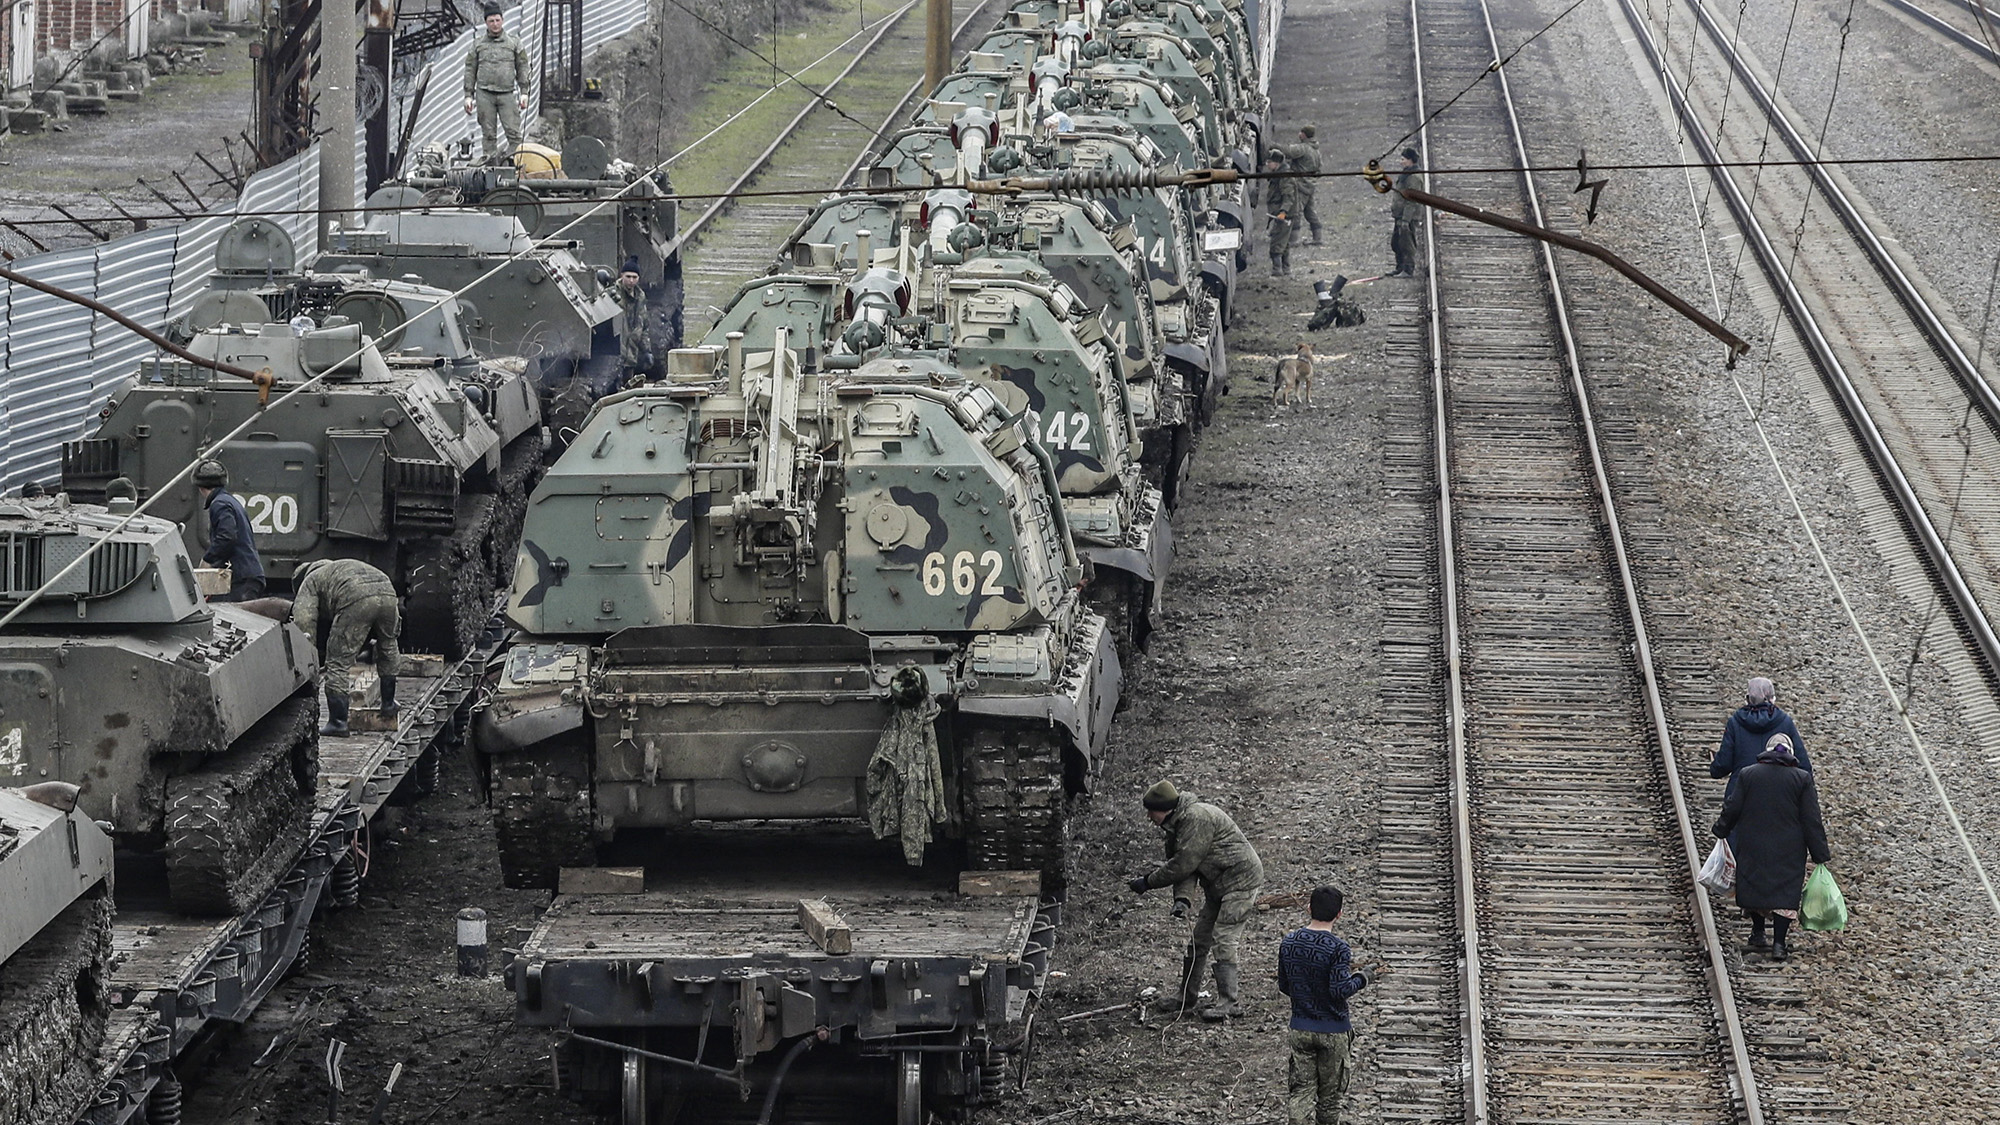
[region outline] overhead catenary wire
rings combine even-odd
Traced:
[[[1993,154],[1724,161],[1650,162],[1590,165],[1592,173],[1661,171],[1688,172],[1733,169],[1896,166],[2000,163],[2000,153]],[[652,197],[657,200],[682,202],[787,197],[822,197],[835,194],[918,195],[933,189],[928,186],[813,185],[800,187],[708,192],[674,192]],[[93,215],[92,222],[185,222],[193,218],[267,218],[312,216],[318,218],[375,213],[384,209],[361,204],[350,208],[263,208],[227,211],[208,216],[190,216],[186,213]],[[1549,165],[1450,167],[1426,169],[1429,174],[1440,176],[1514,174],[1575,174],[1575,165]],[[1366,170],[1235,172],[1237,180],[1294,179],[1329,180],[1370,178]],[[509,210],[496,205],[462,202],[424,203],[426,210]],[[75,226],[71,219],[9,219],[16,226]],[[713,136],[741,115],[741,110],[702,138]],[[656,171],[672,163],[676,155],[647,170]]]

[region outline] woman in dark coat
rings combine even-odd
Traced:
[[[1729,838],[1734,831],[1737,901],[1754,919],[1749,945],[1753,951],[1764,947],[1766,917],[1773,917],[1775,931],[1770,948],[1774,961],[1787,958],[1786,934],[1800,907],[1808,857],[1815,863],[1826,863],[1830,857],[1813,775],[1803,768],[1784,735],[1774,735],[1755,763],[1739,771],[1713,830],[1717,838]]]
[[[1775,704],[1776,688],[1770,679],[1759,676],[1748,680],[1745,695],[1745,705],[1733,713],[1727,721],[1719,746],[1711,761],[1711,777],[1731,779],[1724,796],[1734,791],[1736,772],[1753,765],[1773,735],[1782,734],[1787,737],[1800,766],[1808,772],[1812,769],[1805,745],[1792,718]]]

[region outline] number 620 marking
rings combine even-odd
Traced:
[[[976,558],[971,551],[961,551],[950,557],[948,567],[946,553],[933,551],[924,558],[921,571],[924,590],[929,596],[943,596],[948,588],[960,595],[972,595],[976,585],[981,595],[1004,595],[1005,591],[998,581],[1004,564],[1000,552],[988,549]],[[983,568],[985,572],[982,578],[978,571]]]

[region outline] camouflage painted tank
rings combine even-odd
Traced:
[[[1082,572],[1059,503],[1052,463],[995,395],[932,359],[832,355],[774,321],[819,316],[810,303],[750,296],[763,349],[732,345],[676,351],[669,384],[608,397],[535,494],[508,613],[528,635],[508,656],[474,731],[491,773],[503,870],[512,885],[547,885],[560,865],[588,861],[594,841],[624,827],[684,826],[696,821],[866,819],[916,863],[931,836],[962,837],[975,867],[1041,869],[1059,881],[1065,853],[1064,798],[1102,748],[1120,689],[1119,661],[1103,620],[1077,594]]]
[[[7,564],[0,574],[0,612],[10,611],[46,584],[48,588],[0,636],[0,786],[63,781],[79,786],[79,809],[109,826],[125,848],[165,852],[168,886],[177,909],[199,913],[241,913],[293,859],[307,835],[317,781],[316,655],[312,643],[294,627],[241,606],[206,603],[199,590],[193,564],[173,522],[137,516],[74,571],[58,580],[56,575],[92,541],[111,532],[132,504],[74,505],[60,497],[0,502],[0,541]]]
[[[345,317],[329,315],[310,332],[283,324],[223,325],[198,333],[188,345],[198,355],[276,374],[275,395],[324,372],[318,391],[261,412],[258,389],[245,382],[175,358],[150,360],[114,393],[95,436],[64,445],[64,486],[78,496],[101,496],[108,480],[124,475],[149,498],[214,440],[256,415],[257,426],[216,452],[248,514],[268,576],[281,583],[312,558],[361,558],[391,575],[406,595],[404,637],[410,648],[456,656],[468,651],[511,573],[522,512],[543,457],[537,400],[517,371],[472,364],[459,379],[447,375],[464,361],[410,347],[384,353]],[[182,481],[149,510],[182,523],[191,549],[207,545],[206,513],[192,484]],[[424,294],[367,289],[370,305],[385,313],[399,298],[427,304]],[[437,324],[450,335],[450,318],[439,309]],[[429,322],[413,323],[400,343]]]
[[[0,912],[0,1125],[26,1125],[79,1119],[94,1092],[96,1053],[103,1038],[109,1007],[105,984],[111,957],[112,842],[89,817],[75,810],[75,786],[45,783],[23,788],[0,788],[0,886],[7,890],[7,908]]]

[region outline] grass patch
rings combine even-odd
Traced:
[[[720,192],[728,187],[813,97],[792,82],[765,99],[668,168],[676,190],[693,193]],[[890,17],[903,6],[905,0],[862,0],[811,12],[804,20],[779,24],[777,63],[820,90],[835,78],[874,33],[876,21]],[[768,30],[751,44],[764,58],[742,51],[736,52],[676,129],[676,144],[683,147],[702,137],[772,86],[771,37]],[[805,66],[857,34],[861,21],[864,12],[871,28],[837,53],[810,67]],[[913,8],[903,19],[922,19],[921,11]],[[838,86],[829,96],[838,104],[842,98]]]

